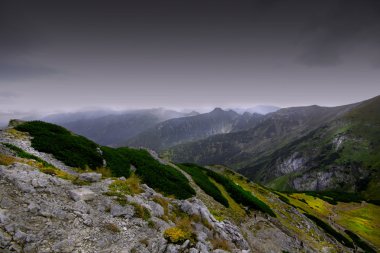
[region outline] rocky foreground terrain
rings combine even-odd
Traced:
[[[174,252],[220,252],[350,252],[354,250],[348,248],[327,234],[297,209],[280,200],[277,195],[252,183],[248,183],[250,189],[256,196],[264,201],[274,210],[276,217],[272,217],[259,211],[246,211],[230,199],[230,207],[226,208],[202,191],[186,173],[182,172],[189,180],[197,195],[188,199],[180,200],[157,192],[142,182],[129,185],[136,190],[126,193],[122,186],[130,184],[130,179],[110,177],[94,172],[82,171],[70,167],[57,160],[52,155],[36,151],[31,144],[31,138],[28,134],[19,132],[11,127],[0,132],[0,252]],[[35,159],[22,158],[6,144],[11,144],[36,157]],[[44,162],[54,166],[46,168]]]

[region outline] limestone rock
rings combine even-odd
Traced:
[[[134,212],[134,211],[133,207],[129,205],[125,206],[120,206],[122,205],[114,204],[116,205],[112,205],[111,208],[110,212],[112,216],[116,217],[123,216],[127,218],[131,218],[133,216]]]
[[[102,174],[98,173],[90,172],[92,173],[83,173],[79,174],[79,179],[87,182],[97,182],[101,180],[102,176]]]
[[[69,194],[71,198],[75,201],[83,200],[84,201],[93,200],[96,196],[96,194],[94,192],[87,188],[80,188],[78,189],[74,189],[69,191]]]

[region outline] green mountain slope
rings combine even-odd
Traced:
[[[364,198],[375,199],[380,199],[379,184],[380,158],[380,97],[376,97],[363,102],[350,111],[304,136],[276,150],[269,155],[261,157],[249,166],[242,168],[240,172],[275,189],[282,190],[314,190],[318,191],[335,190],[349,192],[360,192]]]
[[[164,152],[168,156],[175,161],[180,162],[193,162],[203,164],[224,164],[232,167],[236,169],[245,167],[253,163],[261,157],[270,154],[275,150],[305,135],[350,110],[355,105],[346,105],[348,106],[331,107],[333,108],[315,106],[286,108],[267,115],[257,124],[248,130],[225,134],[220,134],[198,141],[178,145]]]

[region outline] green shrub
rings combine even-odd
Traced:
[[[271,216],[276,217],[275,213],[273,212],[271,208],[262,201],[252,195],[252,193],[243,189],[240,185],[238,185],[234,182],[228,178],[218,173],[208,169],[198,166],[198,168],[204,170],[207,175],[223,186],[228,193],[237,203],[253,209],[259,210],[270,215]]]
[[[191,234],[189,231],[185,231],[178,227],[173,227],[166,229],[164,232],[164,238],[168,240],[171,243],[177,244],[181,244],[186,241],[186,240],[191,239]]]
[[[222,185],[233,199],[238,203],[253,209],[259,210],[270,215],[271,216],[276,217],[275,213],[273,212],[271,208],[262,201],[252,195],[251,192],[245,190],[239,185],[238,185],[231,180],[224,176],[213,171],[209,170],[207,170],[207,175],[209,176]]]
[[[111,169],[112,173],[113,176],[117,177],[121,177],[123,176],[127,178],[129,177],[131,173],[130,168],[130,162],[125,155],[124,155],[116,149],[115,149],[108,147],[103,146],[101,149],[103,153],[103,157],[106,161],[107,165],[105,166],[110,169]]]
[[[310,214],[306,213],[304,215],[313,221],[321,228],[327,233],[334,237],[337,241],[350,248],[354,248],[354,247],[353,243],[344,236],[338,232],[329,225],[323,221],[316,217]]]
[[[290,204],[290,203],[289,199],[281,195],[278,195],[280,200],[288,204]]]
[[[354,243],[366,252],[369,253],[376,253],[376,250],[374,249],[369,245],[361,239],[361,238],[351,231],[347,230],[345,230],[345,233],[350,236],[350,237],[354,242]]]
[[[6,147],[16,152],[16,156],[27,159],[32,159],[43,164],[46,167],[52,167],[54,166],[49,163],[36,156],[26,152],[20,148],[14,145],[7,143],[3,143]]]
[[[120,154],[124,155],[136,168],[136,173],[142,180],[146,184],[154,189],[162,192],[168,196],[173,195],[179,199],[184,199],[189,198],[195,195],[195,191],[190,185],[188,179],[179,171],[173,167],[166,165],[162,164],[152,157],[146,150],[123,147],[117,149]]]
[[[64,128],[56,125],[39,121],[32,121],[21,124],[15,127],[16,130],[29,133],[33,137],[32,142],[32,146],[39,151],[49,153],[55,156],[59,160],[72,167],[84,168],[88,167],[94,169],[103,165],[103,160],[101,155],[97,150],[98,146],[93,142],[81,136],[73,134]]]
[[[217,201],[226,207],[229,207],[229,204],[227,200],[222,194],[218,188],[210,181],[208,176],[206,174],[205,170],[197,165],[193,164],[179,164],[178,166],[187,173],[191,176],[194,181],[204,192],[212,197]]]

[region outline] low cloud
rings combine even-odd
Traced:
[[[0,63],[0,81],[14,81],[35,78],[43,77],[53,75],[59,73],[57,70],[49,67],[41,66],[36,66],[20,64],[12,64]]]
[[[18,97],[18,94],[12,92],[6,91],[0,91],[0,98],[3,99],[12,99]]]

